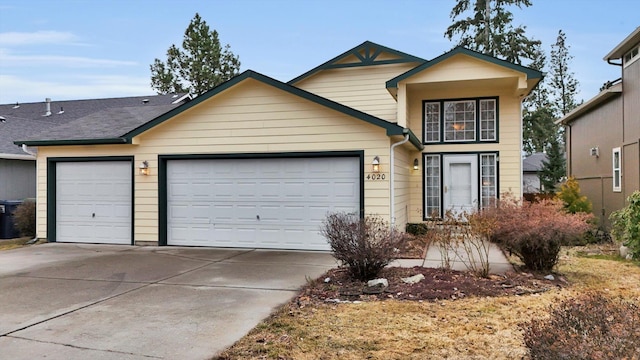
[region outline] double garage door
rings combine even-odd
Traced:
[[[360,171],[359,158],[349,157],[333,157],[329,158],[288,158],[167,160],[167,244],[174,245],[322,250],[329,249],[327,242],[319,233],[320,226],[327,213],[334,211],[357,212],[360,208]]]
[[[318,232],[323,219],[331,211],[358,212],[361,207],[360,157],[312,157],[307,158],[195,159],[191,160],[177,159],[166,160],[166,188],[166,205],[166,237],[168,245],[323,250],[329,249],[327,242]],[[79,242],[125,244],[132,244],[133,175],[131,161],[89,161],[85,162],[56,162],[56,241]]]

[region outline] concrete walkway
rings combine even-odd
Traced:
[[[439,246],[435,244],[431,244],[427,251],[425,259],[401,259],[394,262],[391,266],[399,266],[408,267],[419,266],[431,268],[438,268],[443,267],[443,255]],[[514,270],[512,265],[501,250],[494,244],[489,244],[488,250],[489,272],[493,274],[503,274]],[[466,251],[460,246],[456,251],[449,250],[448,254],[450,261],[451,268],[455,270],[466,271],[469,257]],[[480,258],[478,253],[474,251],[473,254],[477,264]]]

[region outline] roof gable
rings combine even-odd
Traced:
[[[133,122],[128,122],[129,128],[126,132],[107,138],[65,139],[21,141],[15,143],[19,144],[36,145],[42,146],[47,145],[78,144],[93,144],[132,143],[133,138],[156,126],[229,89],[247,79],[253,79],[276,88],[342,113],[385,129],[388,136],[399,135],[405,135],[407,130],[397,124],[391,123],[371,115],[303,90],[253,71],[248,70],[197,97],[191,101],[144,122],[138,122],[136,127]],[[420,140],[409,130],[410,140],[415,147],[419,149],[423,147]]]
[[[297,77],[289,81],[288,84],[294,84],[304,79],[309,77],[322,70],[331,69],[353,67],[404,63],[415,62],[424,64],[427,60],[390,48],[368,41],[366,41],[361,44],[312,69]]]
[[[526,74],[528,79],[541,79],[543,74],[539,71],[503,60],[458,46],[450,51],[443,54],[433,59],[386,82],[386,89],[397,88],[398,82],[407,79],[444,61],[458,54],[462,54],[512,70]]]

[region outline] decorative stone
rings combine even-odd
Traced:
[[[425,278],[426,277],[422,274],[418,274],[410,277],[400,279],[406,283],[410,284],[414,284],[419,282]]]
[[[553,275],[548,275],[544,277],[544,279],[552,281],[556,279],[555,278]]]
[[[629,248],[626,246],[622,245],[619,250],[620,252],[620,256],[623,258],[628,259],[629,254],[630,256]]]
[[[384,278],[381,278],[377,279],[369,280],[367,283],[367,287],[374,287],[379,286],[384,288],[388,287],[388,280]]]

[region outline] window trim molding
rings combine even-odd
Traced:
[[[612,149],[612,192],[622,192],[622,154],[621,147],[617,147]],[[617,153],[618,165],[616,168],[616,155]],[[618,186],[616,186],[616,179],[618,183]],[[616,175],[616,169],[618,173],[616,177]]]
[[[626,67],[632,64],[640,59],[640,44],[636,44],[636,45],[632,47],[629,51],[625,52],[623,56],[622,57],[623,62],[623,66]],[[636,54],[633,56],[628,60],[626,60],[627,55],[631,54],[635,49]]]
[[[466,144],[489,143],[499,143],[499,126],[500,110],[499,106],[500,98],[499,96],[487,96],[485,97],[449,98],[445,99],[436,99],[422,100],[422,116],[421,120],[422,132],[422,142],[424,145],[445,144]],[[475,140],[471,140],[449,141],[445,140],[444,111],[446,102],[455,102],[458,101],[475,101]],[[495,100],[495,139],[491,140],[481,140],[481,133],[480,104],[481,100]],[[426,137],[426,128],[425,124],[426,108],[425,109],[427,103],[439,103],[440,110],[439,135],[439,141],[425,141]]]
[[[482,168],[481,159],[482,155],[494,155],[496,169],[495,173],[496,181],[496,199],[500,199],[500,152],[496,150],[494,151],[480,151],[458,152],[422,152],[422,159],[423,168],[422,173],[422,215],[423,221],[437,220],[439,218],[431,218],[426,212],[427,208],[426,195],[426,175],[427,167],[426,156],[439,156],[439,212],[441,217],[445,210],[443,201],[444,195],[443,182],[444,170],[443,166],[444,162],[444,158],[448,155],[476,155],[477,161],[476,163],[478,176],[476,180],[478,183],[477,195],[478,201],[476,208],[480,208],[482,200]]]

